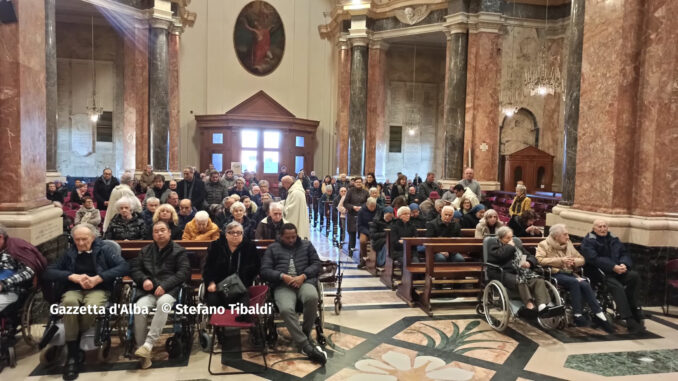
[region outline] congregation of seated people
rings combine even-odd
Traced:
[[[377,183],[373,172],[365,177],[329,176],[319,179],[312,170],[310,178],[302,171],[295,175],[281,172],[278,186],[281,202],[275,201],[268,181],[256,179],[251,172],[237,177],[229,168],[223,174],[211,167],[202,174],[192,167],[184,168],[182,181],[168,180],[148,166],[137,181],[131,173],[124,173],[119,181],[107,167],[90,188],[80,181],[71,192],[58,182],[47,184],[47,198],[66,210],[77,210],[68,226],[75,245],[46,269],[46,279],[65,284],[67,292],[61,297],[64,305],[102,305],[110,293],[111,282],[117,277],[129,275],[138,289],[137,305],[151,307],[176,301],[179,288],[191,279],[191,269],[186,250],[174,241],[211,241],[201,274],[205,290],[205,303],[214,307],[249,302],[247,293],[228,300],[216,285],[235,273],[245,286],[252,286],[258,278],[271,284],[273,297],[291,337],[301,352],[313,361],[323,364],[327,361],[327,354],[311,340],[311,332],[317,311],[318,293],[315,284],[321,270],[318,255],[310,241],[301,238],[298,226],[287,220],[307,211],[290,213],[284,199],[298,190],[306,194],[314,225],[323,219],[326,204],[346,232],[349,253],[360,251],[359,269],[366,266],[367,244],[376,254],[376,266],[382,269],[389,255],[397,266],[402,266],[404,237],[462,237],[462,229],[473,229],[476,240],[491,236],[488,261],[502,269],[501,275],[490,272],[492,276],[518,292],[524,305],[521,314],[526,317],[550,316],[558,312],[544,285],[545,278],[534,270],[546,266],[560,285],[570,292],[575,325],[587,326],[593,323],[609,332],[613,330],[583,273],[584,268],[600,269],[630,332],[643,330],[643,316],[636,299],[638,276],[620,240],[608,232],[605,221],[596,221],[590,234],[585,237],[581,254],[574,248],[564,225],[554,225],[533,256],[514,237],[543,236],[543,229],[535,226],[536,216],[524,186],[518,185],[506,221],[502,221],[497,211],[488,207],[472,169],[467,168],[461,181],[444,191],[431,171],[423,180],[416,175],[411,181],[400,172],[394,183]],[[155,313],[148,327],[145,316],[139,316],[134,328],[140,368],[151,367],[151,353],[168,319],[167,313]],[[74,316],[65,321],[68,355],[63,379],[76,379],[81,365],[77,357],[79,335],[94,323],[91,316]],[[116,241],[153,240],[128,264],[102,243],[101,237]],[[460,253],[440,252],[434,255],[434,262],[467,262]],[[0,309],[11,300],[11,282],[0,280]],[[23,277],[30,276],[20,265],[2,257],[2,261]],[[253,240],[275,240],[261,256]],[[303,306],[303,324],[299,323],[295,308],[298,300]],[[413,262],[423,261],[424,246],[415,251]],[[593,320],[583,313],[585,303]],[[238,321],[247,321],[248,316],[237,316]]]

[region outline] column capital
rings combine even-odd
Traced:
[[[369,48],[372,49],[377,49],[388,50],[390,44],[383,40],[370,40],[369,43]]]
[[[336,45],[339,51],[340,50],[349,50],[350,48],[350,42],[349,42],[347,37],[346,36],[342,36],[338,38]]]
[[[156,18],[154,17],[149,20],[150,27],[153,28],[169,30],[172,24],[172,22],[168,20]]]
[[[184,31],[184,26],[179,22],[174,21],[176,22],[172,23],[169,27],[169,30],[170,34],[175,35],[181,35]]]
[[[349,38],[349,42],[351,46],[351,47],[362,46],[368,46],[368,45],[370,41],[369,37],[351,37],[353,38]]]
[[[464,12],[460,12],[454,14],[445,16],[445,22],[443,25],[445,29],[445,33],[448,40],[452,37],[453,34],[466,33],[469,29],[469,14]]]

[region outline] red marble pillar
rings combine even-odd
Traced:
[[[170,111],[169,134],[169,168],[170,172],[179,172],[179,165],[180,127],[179,76],[179,62],[180,38],[183,28],[175,26],[170,27],[169,44],[169,103]]]
[[[0,155],[0,181],[4,191],[0,192],[0,222],[8,228],[11,235],[25,239],[34,244],[39,244],[59,235],[62,229],[61,216],[62,211],[49,205],[51,203],[45,198],[46,130],[46,81],[45,28],[45,0],[23,0],[13,2],[17,19],[16,23],[0,24],[0,145],[2,151]]]
[[[467,78],[466,97],[465,125],[463,162],[465,167],[469,166],[469,150],[471,150],[472,160],[471,164],[474,169],[476,178],[480,181],[498,181],[499,129],[498,123],[500,83],[501,73],[501,34],[490,32],[479,32],[477,33],[469,33],[468,44]]]
[[[149,153],[149,105],[148,40],[148,36],[149,30],[148,25],[143,25],[136,28],[134,58],[135,56],[135,88],[130,88],[130,91],[135,91],[135,106],[136,118],[135,122],[136,132],[136,167],[137,171],[143,171],[150,162]]]
[[[626,214],[630,212],[634,187],[643,187],[634,171],[635,149],[638,131],[638,103],[639,63],[643,50],[643,5],[646,0],[620,0],[613,2],[587,2],[585,14],[577,156],[575,196],[573,208],[615,214]],[[670,15],[665,13],[656,19],[668,22]],[[653,199],[646,199],[645,204],[649,206]],[[675,65],[675,60],[669,64]]]
[[[123,98],[123,163],[123,167],[125,170],[129,169],[133,170],[140,167],[136,165],[136,145],[137,113],[137,100],[136,53],[137,48],[135,39],[125,38],[123,44],[123,63],[124,67],[123,71],[124,75],[123,82],[124,91]]]
[[[369,43],[368,74],[367,97],[367,120],[365,152],[365,174],[371,172],[375,172],[376,158],[376,145],[378,137],[384,136],[385,128],[386,86],[385,80],[386,52],[388,45],[381,41],[374,41]]]
[[[340,39],[338,46],[338,86],[337,109],[336,131],[337,149],[337,161],[340,173],[348,173],[348,135],[349,115],[350,93],[350,79],[351,57],[351,51],[348,42],[344,39]]]

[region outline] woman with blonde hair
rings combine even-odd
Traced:
[[[161,204],[156,210],[153,216],[152,220],[154,225],[158,220],[166,222],[169,226],[171,233],[171,240],[182,240],[183,230],[179,228],[178,223],[178,216],[175,209],[172,205],[168,204]],[[152,237],[147,237],[150,239]]]

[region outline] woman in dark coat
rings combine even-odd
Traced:
[[[483,217],[485,212],[485,208],[483,204],[479,204],[470,209],[470,213],[463,214],[461,221],[461,227],[465,229],[475,229],[478,224]]]
[[[230,215],[226,222],[225,226],[234,221],[237,222],[242,226],[244,233],[244,238],[248,240],[254,239],[254,234],[256,230],[256,225],[255,221],[247,217],[245,207],[243,203],[237,201],[231,205],[230,210]]]
[[[248,304],[248,294],[228,301],[223,294],[217,290],[217,284],[227,277],[237,272],[240,279],[245,287],[251,286],[259,273],[260,261],[256,246],[249,240],[244,238],[243,226],[237,222],[228,223],[218,239],[210,244],[202,276],[206,289],[205,299],[207,304],[211,306],[222,306],[226,307],[230,304],[239,303]]]
[[[173,206],[169,204],[161,204],[156,210],[153,216],[153,224],[159,220],[165,221],[168,225],[170,229],[171,233],[171,240],[181,240],[183,235],[183,231],[178,225],[178,216]],[[151,233],[151,229],[149,229],[149,233],[146,239],[152,239]]]
[[[395,182],[391,188],[390,195],[392,200],[400,196],[405,196],[407,199],[408,193],[407,179],[405,175],[400,175]]]
[[[535,220],[536,220],[536,216],[534,212],[530,210],[526,210],[520,215],[515,215],[509,220],[508,225],[514,232],[514,236],[519,237],[543,236],[542,230],[537,227],[533,225]]]
[[[116,203],[117,214],[112,219],[105,234],[105,238],[109,240],[141,240],[147,237],[148,230],[144,220],[139,213],[132,211],[131,206],[132,204],[128,198],[121,198]]]
[[[410,208],[406,206],[402,206],[397,211],[397,219],[392,223],[390,236],[391,252],[391,256],[393,260],[402,263],[403,259],[403,245],[398,241],[405,237],[416,237],[417,235],[416,226],[410,222],[411,212]]]

